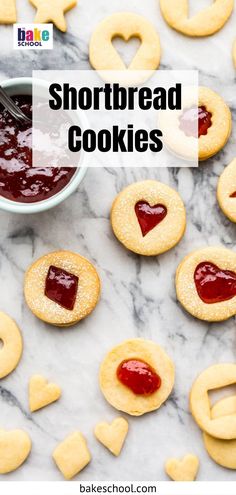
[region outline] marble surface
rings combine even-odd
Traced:
[[[88,55],[88,42],[94,26],[106,15],[116,11],[129,10],[145,15],[154,24],[160,35],[163,53],[161,63],[163,69],[199,69],[200,82],[218,90],[228,101],[233,112],[234,128],[230,141],[222,152],[196,169],[112,169],[110,162],[105,169],[90,169],[81,186],[66,202],[53,210],[39,215],[21,216],[0,212],[0,250],[1,308],[17,320],[24,336],[24,351],[22,359],[15,372],[0,382],[0,423],[3,428],[24,428],[32,436],[33,447],[31,456],[22,468],[2,479],[7,480],[59,480],[63,479],[51,460],[51,453],[58,442],[74,429],[80,429],[87,438],[94,460],[76,479],[85,480],[167,480],[163,467],[165,460],[171,456],[181,456],[189,451],[199,455],[201,464],[198,480],[236,480],[236,473],[221,468],[208,458],[203,446],[201,435],[189,412],[188,397],[191,384],[198,373],[209,365],[220,362],[235,361],[236,330],[234,318],[219,324],[209,324],[195,320],[184,312],[176,300],[174,275],[177,265],[184,255],[196,248],[207,245],[223,245],[234,250],[236,238],[235,225],[229,222],[219,210],[215,194],[217,179],[224,166],[235,156],[236,122],[236,97],[233,88],[235,74],[231,58],[231,48],[235,33],[235,14],[220,32],[211,38],[195,40],[186,38],[170,29],[163,20],[156,0],[141,2],[134,0],[80,0],[77,7],[67,15],[68,31],[66,35],[55,32],[55,48],[53,52],[12,51],[12,27],[0,26],[0,43],[1,49],[0,78],[29,75],[33,69],[68,69],[89,68]],[[130,430],[124,450],[119,458],[114,458],[93,438],[93,428],[99,420],[112,420],[118,413],[104,401],[98,386],[98,371],[101,360],[110,348],[126,338],[143,337],[152,339],[164,347],[176,364],[176,384],[171,397],[160,410],[140,418],[129,418]],[[91,260],[96,266],[102,279],[102,299],[93,314],[77,326],[64,330],[50,327],[35,319],[26,306],[23,297],[23,275],[29,264],[43,254],[56,249],[67,249],[77,251]],[[109,210],[115,195],[125,186],[133,181],[154,177],[176,188],[181,194],[187,209],[187,230],[182,242],[170,252],[158,257],[147,259],[128,252],[114,239],[109,222]],[[28,408],[27,386],[29,378],[33,373],[41,373],[61,385],[64,392],[60,402],[31,415]],[[27,0],[18,0],[19,20],[29,22],[33,20],[34,10]],[[126,48],[120,42],[119,49],[128,57],[137,45],[133,42]],[[202,1],[190,3],[192,12],[212,2]]]

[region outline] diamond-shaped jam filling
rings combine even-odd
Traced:
[[[45,284],[45,295],[51,300],[68,310],[73,310],[75,304],[78,288],[78,280],[79,280],[77,276],[66,271],[58,267],[51,265],[48,271]]]

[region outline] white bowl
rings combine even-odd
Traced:
[[[42,201],[31,203],[25,203],[13,201],[0,196],[0,209],[11,212],[16,213],[28,214],[41,212],[52,208],[59,204],[72,194],[82,181],[87,171],[87,167],[83,165],[83,156],[80,157],[80,165],[68,184],[59,192],[51,197]],[[10,96],[17,95],[32,95],[32,88],[33,78],[14,78],[12,79],[1,82],[1,86],[5,89]],[[37,85],[45,87],[45,82],[43,81],[37,80]],[[81,118],[81,114],[79,118]]]

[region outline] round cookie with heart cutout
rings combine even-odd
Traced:
[[[26,302],[33,313],[39,318],[47,323],[58,326],[69,326],[74,324],[89,315],[96,305],[98,301],[100,293],[100,279],[94,266],[85,258],[76,253],[65,251],[56,251],[43,256],[31,265],[26,273],[25,278],[24,290]]]
[[[193,316],[202,320],[211,321],[222,321],[228,319],[236,314],[236,253],[228,249],[221,247],[208,247],[194,251],[184,258],[177,268],[176,277],[176,291],[178,300],[186,310]]]
[[[220,30],[224,25],[232,13],[234,4],[234,0],[216,0],[210,5],[189,18],[189,0],[160,0],[160,6],[162,14],[167,23],[174,29],[188,36],[197,37],[208,36]]]
[[[217,193],[217,198],[219,205],[223,212],[232,222],[236,223],[236,157],[223,171],[220,177],[218,182]]]
[[[167,399],[171,392],[174,385],[174,380],[175,374],[173,362],[166,353],[159,345],[152,341],[143,339],[130,339],[114,347],[107,355],[103,361],[100,370],[100,384],[101,390],[107,401],[114,407],[119,410],[134,416],[139,416],[151,411],[158,409]]]
[[[163,253],[174,247],[180,240],[184,233],[186,225],[186,214],[184,205],[180,196],[175,190],[160,182],[153,180],[145,180],[145,181],[133,183],[120,192],[113,203],[111,213],[111,222],[114,233],[118,240],[128,249],[138,254],[149,256],[156,255]]]

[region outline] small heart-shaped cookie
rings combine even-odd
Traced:
[[[96,437],[106,448],[110,450],[110,452],[116,456],[119,456],[125,440],[126,436],[128,432],[128,422],[123,418],[118,416],[111,424],[104,422],[97,424],[95,428],[94,433]]]
[[[21,466],[27,458],[30,452],[31,448],[31,442],[30,438],[27,433],[21,430],[14,430],[10,431],[0,430],[0,474],[5,474],[15,470]]]
[[[33,412],[46,406],[56,401],[60,398],[61,394],[61,390],[59,386],[53,383],[49,383],[43,376],[39,375],[35,375],[30,379],[29,388],[29,399],[30,411]]]
[[[184,458],[180,460],[172,458],[167,461],[165,465],[165,469],[167,474],[172,480],[177,481],[194,481],[197,475],[199,467],[199,461],[196,456],[191,454],[187,454]]]

